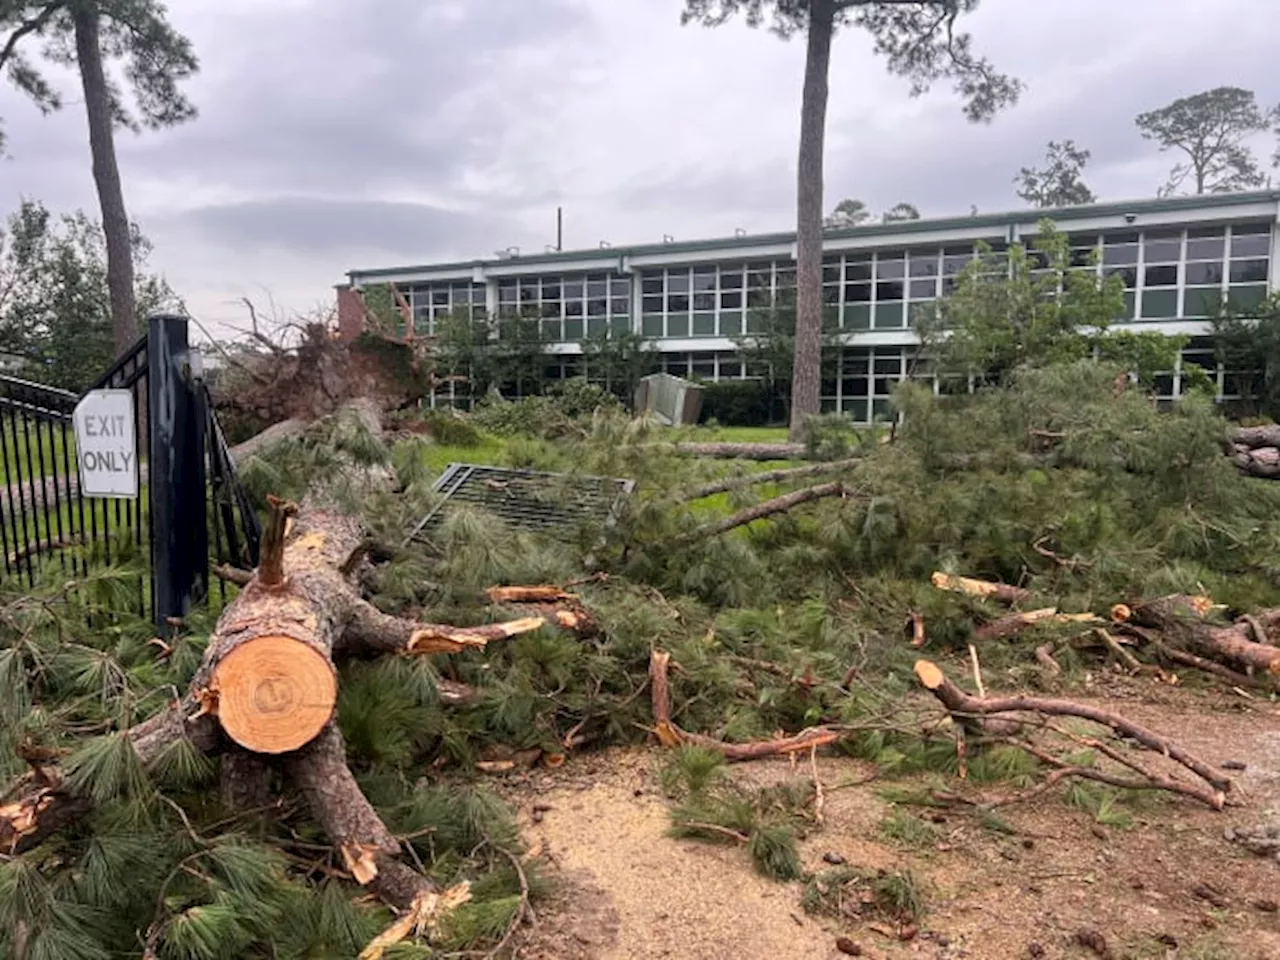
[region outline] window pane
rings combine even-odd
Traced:
[[[869,304],[865,303],[846,304],[843,313],[844,325],[845,329],[860,330],[871,329],[871,309]]]
[[[661,275],[651,276],[646,275],[643,279],[642,284],[642,290],[644,294],[659,294],[663,293],[663,279]]]
[[[689,296],[686,294],[669,294],[667,297],[667,308],[668,312],[682,312],[689,310]]]
[[[607,295],[607,284],[603,281],[592,281],[587,283],[587,296],[590,298],[605,298]]]
[[[642,309],[645,314],[661,314],[663,310],[663,297],[659,296],[643,296]]]
[[[1156,286],[1174,286],[1177,282],[1177,266],[1173,265],[1148,267],[1145,271],[1145,285],[1149,287]]]
[[[742,314],[739,312],[722,312],[720,315],[720,330],[722,335],[728,336],[739,335],[742,331]]]
[[[517,296],[517,289],[514,283],[504,284],[499,286],[499,301],[502,303],[515,303]]]
[[[581,299],[583,295],[583,283],[580,281],[565,282],[563,286],[564,297],[567,299]],[[657,290],[652,292],[661,293],[661,281],[659,278]]]
[[[733,309],[737,310],[742,308],[742,295],[741,291],[722,291],[720,295],[720,305],[722,309]]]
[[[901,369],[901,358],[896,355],[877,355],[874,361],[873,368],[874,373],[878,375],[891,375],[896,376],[900,375]]]
[[[1265,235],[1251,235],[1241,236],[1233,233],[1231,244],[1231,257],[1255,257],[1268,256],[1270,251],[1270,237]]]
[[[726,272],[722,271],[720,275],[720,286],[722,290],[731,289],[742,289],[743,285],[743,273],[739,270],[735,270],[731,272]],[[792,279],[793,284],[795,279]]]
[[[898,329],[904,325],[904,311],[902,303],[890,304],[880,303],[875,308],[874,323],[875,329],[883,329],[887,328]]]
[[[904,289],[903,283],[899,281],[889,281],[876,284],[876,299],[881,302],[899,300],[903,299]]]
[[[910,284],[910,295],[912,299],[933,299],[936,295],[937,285],[935,280],[930,279],[928,280],[913,280]]]
[[[827,304],[835,304],[839,302],[841,288],[837,285],[828,284],[823,287],[823,302]]]
[[[1217,237],[1195,238],[1189,237],[1187,242],[1186,259],[1191,260],[1205,260],[1222,259],[1225,246],[1225,240],[1220,233]]]
[[[1201,262],[1197,263],[1187,263],[1185,270],[1185,283],[1189,286],[1196,286],[1221,284],[1223,277],[1223,267],[1221,262]]]
[[[1232,226],[1233,234],[1237,236],[1248,235],[1270,235],[1271,231],[1271,227],[1270,223],[1262,222],[1261,223],[1245,224],[1237,224]]]
[[[593,316],[604,316],[607,312],[607,306],[608,302],[604,297],[587,300],[588,310],[588,315]]]
[[[1219,287],[1208,287],[1206,288],[1188,288],[1185,293],[1184,315],[1188,317],[1203,317],[1215,315],[1220,305],[1222,298],[1222,293]]]
[[[839,282],[841,278],[841,267],[838,263],[834,265],[824,265],[823,270],[823,282]]]
[[[629,314],[630,306],[630,297],[622,298],[615,297],[611,301],[611,311],[613,315],[617,316],[619,315],[624,316]]]
[[[695,313],[693,316],[693,336],[711,336],[715,334],[715,313]],[[710,372],[705,376],[711,376]]]
[[[1126,288],[1131,289],[1136,288],[1137,282],[1137,267],[1112,267],[1105,270],[1107,276],[1117,275],[1122,277],[1125,283]]]
[[[565,306],[565,315],[571,317],[580,317],[583,312],[583,301],[580,299],[566,301]]]
[[[1105,246],[1111,246],[1135,244],[1139,241],[1139,234],[1136,232],[1123,232],[1104,235],[1103,242]]]
[[[642,326],[642,336],[647,337],[660,337],[663,333],[663,321],[660,313],[656,315],[647,314],[643,317]]]
[[[872,267],[870,263],[850,263],[846,269],[846,281],[855,282],[871,281],[872,277]]]
[[[613,279],[610,283],[611,295],[614,297],[628,297],[630,294],[630,281],[626,279]]]
[[[931,257],[925,256],[918,257],[912,256],[909,262],[910,275],[913,277],[932,277],[938,275],[938,260],[936,255]]]
[[[772,305],[772,293],[768,288],[762,289],[750,289],[747,293],[747,306],[753,308],[767,308]]]
[[[573,341],[579,340],[583,338],[583,322],[581,318],[575,319],[567,319],[565,322],[565,339]]]
[[[559,300],[561,293],[560,285],[558,281],[544,280],[542,284],[542,298],[545,300]]]
[[[1149,239],[1144,243],[1144,255],[1147,263],[1155,263],[1177,261],[1181,255],[1181,242],[1177,240],[1161,240],[1153,241]]]
[[[702,291],[713,291],[716,287],[716,274],[713,272],[709,273],[705,272],[696,272],[693,277],[693,288],[695,292]]]
[[[689,335],[689,316],[687,313],[669,315],[667,319],[667,335],[670,337],[685,337]]]
[[[688,293],[690,284],[689,275],[685,272],[669,272],[667,276],[667,293]]]
[[[693,303],[695,310],[712,311],[715,309],[716,294],[707,292],[699,292],[694,294]]]
[[[1230,279],[1232,283],[1245,282],[1266,282],[1268,275],[1268,260],[1255,260],[1232,261],[1230,265]]]
[[[895,279],[904,277],[905,265],[902,260],[882,260],[878,259],[876,264],[877,276],[878,279]]]
[[[1178,291],[1174,290],[1154,290],[1144,292],[1142,303],[1142,317],[1147,318],[1165,318],[1177,316]]]
[[[1228,294],[1228,300],[1230,304],[1238,309],[1248,309],[1258,305],[1265,299],[1269,288],[1265,285],[1231,287]]]
[[[1109,246],[1104,249],[1103,260],[1104,265],[1129,265],[1136,264],[1138,260],[1138,248],[1135,243],[1121,246]]]

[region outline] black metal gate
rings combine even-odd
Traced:
[[[188,349],[186,319],[178,317],[152,317],[148,333],[99,378],[92,388],[129,390],[133,397],[138,499],[98,499],[81,495],[72,414],[81,397],[75,393],[0,375],[0,577],[32,585],[46,576],[73,578],[97,566],[132,562],[142,570],[137,579],[137,611],[162,626],[206,597],[211,561],[252,568],[257,565],[260,530],[256,513],[237,479],[229,451],[205,387]]]

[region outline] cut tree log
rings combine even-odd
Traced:
[[[1031,595],[1030,591],[1020,587],[998,582],[971,578],[938,572],[934,572],[931,577],[932,584],[939,589],[980,598],[992,598],[1011,605],[1027,600]]]
[[[720,443],[681,442],[673,443],[645,444],[647,448],[660,450],[686,456],[726,459],[742,459],[766,461],[803,459],[806,455],[806,448],[804,444],[783,443],[738,443],[726,442]]]
[[[1264,611],[1252,617],[1253,623],[1245,621],[1229,625],[1217,625],[1204,619],[1206,609],[1203,598],[1175,595],[1136,605],[1132,610],[1133,619],[1137,624],[1158,629],[1167,645],[1188,648],[1197,653],[1243,667],[1263,671],[1273,677],[1280,676],[1280,647],[1259,643],[1252,639],[1255,624],[1268,634],[1280,628],[1280,608]]]
[[[188,692],[178,703],[124,733],[145,767],[184,737],[200,751],[243,750],[256,757],[281,755],[284,771],[297,784],[315,816],[342,855],[352,876],[386,902],[403,909],[421,908],[435,892],[432,882],[396,858],[401,849],[351,775],[334,718],[337,689],[335,656],[453,653],[543,626],[540,616],[472,628],[409,621],[386,615],[362,599],[350,580],[346,560],[366,542],[363,524],[329,497],[323,485],[309,493],[298,508],[275,500],[258,570],[221,615]],[[86,810],[86,802],[67,791],[57,768],[43,768],[16,784],[15,800],[0,808],[0,849],[20,853],[69,823]],[[354,467],[338,470],[343,483],[356,479],[366,488],[389,484],[391,474],[375,469],[353,476]],[[377,408],[370,402],[352,404],[346,415],[356,416],[374,436],[381,432]]]
[[[1044,608],[1036,610],[1013,613],[980,626],[973,633],[974,640],[987,641],[1014,636],[1031,627],[1041,624],[1089,624],[1102,622],[1091,614],[1063,614],[1058,612],[1056,608]]]
[[[1010,719],[1001,715],[1016,714],[1075,717],[1091,721],[1109,729],[1117,736],[1126,738],[1181,765],[1208,784],[1212,790],[1151,774],[1144,783],[1126,781],[1118,785],[1169,790],[1190,796],[1217,810],[1223,809],[1232,781],[1173,741],[1119,714],[1094,706],[1070,701],[1020,695],[1009,697],[980,698],[967,693],[947,678],[941,668],[930,660],[916,660],[914,671],[921,685],[936,697],[952,717],[972,729],[977,722],[981,731],[991,735],[993,730],[981,726],[993,719]],[[1083,776],[1115,784],[1115,778],[1093,777],[1089,770],[1054,760],[1054,765],[1067,772],[1055,771],[1055,780],[1070,776]],[[1017,745],[1027,749],[1027,745],[1019,741]]]

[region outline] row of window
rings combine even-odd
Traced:
[[[858,423],[883,422],[892,416],[890,398],[894,385],[908,378],[931,384],[935,392],[962,392],[974,386],[964,378],[940,378],[925,360],[920,359],[910,347],[892,346],[867,348],[847,347],[825,367],[821,388],[823,412],[842,412]],[[1193,340],[1181,355],[1174,370],[1156,378],[1155,391],[1161,401],[1171,401],[1184,393],[1183,371],[1193,365],[1203,368],[1216,384],[1219,399],[1232,400],[1246,393],[1256,375],[1225,370],[1217,361],[1211,340]],[[753,378],[764,373],[730,351],[694,351],[662,353],[659,364],[661,370],[683,377],[710,381]],[[581,356],[547,357],[543,371],[546,381],[581,376],[592,377],[593,372]],[[449,382],[431,398],[431,405],[469,407],[471,400],[465,386]]]
[[[648,338],[735,337],[763,327],[761,313],[794,296],[795,264],[790,260],[764,260],[706,266],[676,267],[647,271],[639,279],[640,322],[633,322],[632,280],[622,275],[572,275],[503,279],[497,286],[497,307],[501,313],[517,312],[541,318],[543,339],[572,341],[604,332],[634,329]],[[1124,279],[1126,307],[1119,319],[1201,318],[1214,314],[1225,298],[1242,307],[1264,299],[1271,276],[1271,223],[1258,223],[1069,236],[1074,267]],[[829,327],[848,331],[902,329],[910,326],[913,307],[951,294],[959,273],[976,256],[974,243],[934,247],[827,254],[823,267],[824,319]],[[484,284],[420,284],[405,290],[419,332],[432,332],[437,318],[468,306],[475,315],[485,310],[486,294]],[[994,239],[987,244],[999,253],[1008,245]]]

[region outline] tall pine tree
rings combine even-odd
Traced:
[[[189,41],[172,27],[160,0],[0,0],[0,70],[46,114],[63,106],[62,94],[42,73],[30,51],[34,46],[46,61],[77,67],[84,96],[94,177],[101,208],[107,255],[107,280],[110,293],[113,339],[117,355],[123,352],[138,335],[129,224],[115,152],[114,127],[119,124],[137,132],[142,126],[155,129],[194,118],[196,110],[179,89],[179,83],[197,71],[198,63]],[[131,108],[104,63],[110,60],[123,61],[123,74],[134,97]]]
[[[822,309],[823,158],[832,38],[839,27],[852,26],[866,30],[873,38],[876,52],[886,57],[890,72],[910,79],[912,96],[922,95],[936,81],[950,77],[963,98],[967,117],[974,122],[989,120],[998,110],[1017,101],[1022,84],[996,71],[989,61],[973,53],[970,35],[956,30],[957,18],[978,8],[978,0],[697,0],[687,0],[681,21],[718,27],[740,13],[753,28],[771,18],[771,29],[784,39],[803,32],[808,38],[801,110],[801,129],[798,159],[796,352],[792,392],[791,438],[800,439],[806,420],[820,410],[820,350]]]

